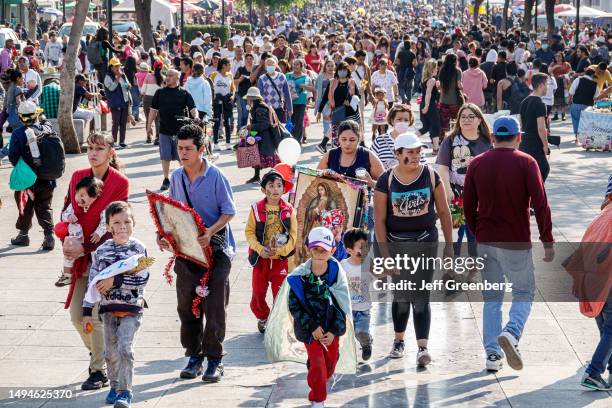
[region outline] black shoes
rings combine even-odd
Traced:
[[[372,352],[372,345],[366,345],[362,346],[362,360],[365,361],[369,360],[371,358]]]
[[[82,384],[81,389],[85,391],[90,390],[96,390],[100,389],[108,384],[108,379],[106,375],[100,371],[96,371],[94,372],[90,372],[89,378]]]
[[[203,370],[202,363],[204,358],[200,357],[190,357],[189,361],[186,367],[182,370],[180,374],[180,378],[185,379],[192,379],[202,374]]]
[[[167,178],[166,177],[163,181],[161,188],[160,186],[160,191],[165,191],[169,189],[170,185],[170,180]]]
[[[30,242],[28,234],[20,232],[16,237],[11,239],[11,244],[15,246],[29,246]]]
[[[50,251],[54,249],[55,245],[55,241],[53,235],[51,234],[46,234],[43,241],[42,245],[42,249],[46,251]]]
[[[223,364],[221,364],[221,359],[217,360],[208,358],[208,365],[206,370],[201,380],[208,383],[214,383],[220,381],[222,376],[223,376],[224,370]]]

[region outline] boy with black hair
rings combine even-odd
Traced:
[[[275,170],[271,170],[263,176],[261,183],[261,190],[265,195],[264,199],[252,204],[245,229],[246,238],[249,244],[249,262],[253,268],[252,283],[253,290],[250,305],[252,311],[258,320],[257,325],[260,333],[264,333],[266,323],[270,310],[266,302],[266,296],[269,284],[272,288],[273,298],[276,299],[277,294],[288,273],[288,258],[294,253],[297,233],[297,219],[293,206],[281,198],[285,188],[285,181],[282,175]]]
[[[343,242],[349,257],[341,261],[340,263],[346,274],[349,286],[351,300],[352,314],[356,337],[362,348],[362,358],[365,362],[370,359],[372,352],[372,337],[370,333],[370,310],[372,306],[369,294],[369,267],[365,265],[368,251],[368,235],[366,230],[353,228],[345,231]]]

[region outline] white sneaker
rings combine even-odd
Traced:
[[[492,353],[487,356],[486,365],[487,372],[488,371],[498,372],[503,366],[502,357],[495,353]]]
[[[311,407],[314,408],[324,408],[324,402],[316,402],[312,401],[311,403]]]
[[[516,370],[520,370],[523,368],[523,364],[521,356],[518,349],[518,341],[513,335],[506,331],[503,331],[498,337],[498,342],[500,346],[504,352],[509,366]]]
[[[424,367],[428,365],[431,361],[431,357],[429,353],[428,354],[428,349],[424,348],[419,350],[416,357],[417,365],[419,367]]]
[[[231,142],[229,143],[226,142],[225,145],[225,150],[230,150],[232,149],[232,145]]]
[[[220,144],[218,143],[214,143],[214,149],[215,151],[219,151],[220,149]]]

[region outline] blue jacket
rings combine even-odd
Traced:
[[[213,115],[212,106],[212,93],[210,85],[207,80],[202,77],[194,77],[190,76],[185,83],[185,88],[192,97],[198,111],[207,113],[207,119],[212,119]]]

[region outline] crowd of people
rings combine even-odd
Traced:
[[[288,14],[274,14],[248,32],[234,29],[226,40],[200,31],[190,40],[159,23],[154,29],[155,47],[146,51],[135,28],[122,37],[101,27],[94,36],[85,36],[79,47],[74,91],[73,117],[89,124],[100,114],[110,114],[110,134],[92,131],[86,139],[89,167],[72,173],[59,225],[54,224],[51,207],[56,181],[64,172],[63,148],[49,121],[57,120],[67,38],[57,38],[57,25],[45,24],[38,41],[30,40],[19,50],[10,38],[0,53],[0,72],[4,102],[0,124],[12,136],[1,152],[15,167],[11,181],[19,211],[13,245],[28,246],[34,212],[44,232],[43,250],[53,250],[56,236],[61,237],[65,263],[56,285],[70,287],[67,303],[73,325],[90,353],[89,377],[81,387],[87,391],[111,385],[105,402],[124,408],[131,404],[134,358],[133,339],[141,323],[148,269],[107,275],[117,262],[148,255],[144,244],[138,240],[128,196],[129,184],[116,152],[129,147],[126,134],[129,125],[145,124],[144,142],[158,147],[163,178],[160,190],[197,211],[207,228],[197,242],[212,255],[213,266],[205,289],[202,285],[203,267],[179,256],[174,266],[182,342],[189,360],[179,377],[217,383],[223,377],[223,346],[232,262],[238,256],[230,222],[236,213],[231,184],[214,161],[238,146],[243,131],[257,134],[260,161],[247,183],[259,183],[263,197],[252,205],[245,228],[253,274],[251,309],[269,347],[282,359],[274,313],[291,313],[295,338],[305,344],[308,360],[309,399],[316,408],[324,405],[327,383],[341,359],[349,358],[339,337],[355,336],[365,362],[372,356],[373,333],[370,329],[369,277],[363,273],[372,244],[419,243],[419,251],[435,256],[437,242],[446,243],[445,256],[460,256],[463,237],[468,241],[469,255],[488,254],[481,279],[515,284],[508,324],[502,325],[502,292],[484,290],[483,337],[486,369],[500,371],[503,359],[517,371],[524,366],[518,345],[534,299],[534,270],[531,248],[505,249],[490,243],[530,243],[530,213],[535,216],[548,263],[554,258],[551,214],[544,185],[550,170],[550,121],[571,119],[577,144],[581,111],[612,93],[611,64],[612,30],[587,25],[574,46],[574,32],[564,27],[549,36],[512,27],[506,32],[485,17],[473,26],[464,15],[432,9],[419,1],[398,3],[382,1],[312,5]],[[317,169],[329,175],[360,180],[371,194],[368,225],[344,231],[311,224],[306,251],[309,260],[291,271],[289,259],[295,254],[298,224],[295,209],[283,197],[291,180],[273,168],[280,162],[277,148],[285,135],[301,144],[314,143],[321,156]],[[394,331],[389,358],[405,356],[405,335],[412,310],[418,366],[427,366],[433,358],[427,347],[433,314],[428,295],[411,298],[395,293],[391,307]],[[596,317],[602,338],[581,385],[598,390],[612,390],[612,378],[601,377],[610,362],[610,296]],[[454,242],[450,203],[461,202],[465,213]],[[270,284],[275,301],[285,302],[288,308],[270,308],[265,299]],[[321,141],[308,131],[313,122],[323,122]],[[419,280],[430,281],[434,270],[423,268],[416,274]],[[205,300],[194,314],[192,299],[201,291]],[[162,250],[173,250],[169,241],[158,235],[157,242]],[[406,279],[402,271],[389,276],[396,283]],[[428,155],[434,156],[435,166],[425,163]],[[499,116],[489,124],[486,114]],[[171,173],[172,161],[182,165]],[[609,185],[605,205],[611,200]]]

